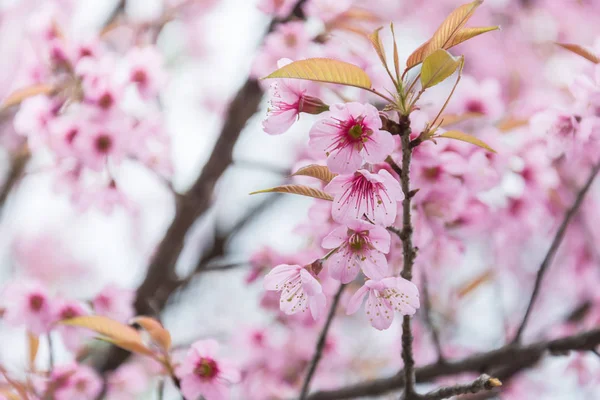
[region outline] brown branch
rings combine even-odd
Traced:
[[[403,268],[401,274],[402,277],[408,280],[412,280],[412,270],[416,256],[416,250],[413,245],[412,240],[413,229],[411,219],[411,207],[410,168],[412,153],[410,146],[410,121],[408,116],[400,116],[399,122],[402,147],[402,164],[400,174],[400,183],[404,196],[402,204],[402,218],[403,222],[402,229],[399,236],[402,242],[403,248]],[[413,338],[411,327],[411,316],[406,315],[403,317],[402,332],[402,357],[404,364],[404,400],[410,400],[416,397],[415,386],[414,359],[412,346]]]
[[[430,295],[428,287],[428,281],[425,273],[423,271],[422,275],[423,297],[423,303],[424,319],[426,324],[430,331],[432,337],[432,341],[436,350],[437,356],[438,357],[437,362],[439,363],[443,363],[445,359],[444,357],[438,330],[432,319],[431,312],[431,304]]]
[[[310,387],[310,384],[322,355],[329,329],[334,317],[342,293],[346,285],[342,284],[339,288],[330,307],[326,322],[321,332],[317,343],[316,348],[308,369],[307,374],[304,380],[299,399],[304,400],[307,398]]]
[[[475,394],[485,390],[486,391],[491,390],[502,385],[502,383],[497,378],[493,378],[488,375],[484,374],[470,384],[459,384],[452,386],[438,389],[421,396],[421,400],[441,400],[455,396],[471,393]]]
[[[9,172],[3,185],[0,189],[0,206],[4,204],[10,193],[14,187],[21,178],[31,155],[26,144],[25,143],[18,152],[11,157],[11,163]]]
[[[229,105],[220,134],[210,156],[198,178],[189,190],[177,198],[176,213],[171,224],[159,245],[150,264],[145,278],[136,293],[135,306],[137,315],[152,315],[164,308],[169,297],[179,286],[180,279],[175,274],[176,263],[183,248],[186,235],[196,220],[209,209],[212,204],[213,191],[218,180],[232,162],[232,150],[242,130],[248,121],[256,112],[263,96],[263,92],[255,79],[249,78],[239,90]],[[103,371],[112,370],[119,366],[127,357],[128,353],[113,347],[106,360],[97,368]],[[306,0],[300,0],[289,17],[281,21],[272,21],[267,31],[271,32],[279,23],[303,16],[301,7]]]
[[[510,368],[517,366],[523,369],[532,367],[547,353],[554,355],[563,354],[573,351],[590,351],[600,345],[600,328],[553,340],[546,340],[527,345],[511,344],[495,350],[475,354],[460,360],[447,360],[445,364],[434,363],[416,369],[415,373],[417,382],[428,382],[436,378],[470,372],[478,373],[489,368]],[[375,396],[384,394],[388,392],[401,389],[404,385],[404,371],[400,371],[393,376],[359,383],[339,389],[333,390],[316,392],[308,397],[309,400],[323,400],[346,399],[364,396]]]
[[[527,308],[517,332],[512,342],[515,343],[519,342],[526,327],[540,290],[542,281],[546,272],[552,261],[565,235],[566,230],[570,222],[579,209],[582,203],[584,198],[596,176],[600,170],[600,161],[592,169],[584,185],[577,194],[575,201],[565,215],[548,251],[538,270],[533,290]]]

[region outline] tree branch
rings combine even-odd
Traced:
[[[495,350],[475,354],[460,360],[447,360],[445,364],[434,363],[416,369],[415,373],[417,382],[428,382],[436,378],[470,372],[478,372],[491,368],[512,368],[517,365],[522,369],[528,368],[534,365],[547,353],[554,355],[567,353],[571,351],[590,351],[600,345],[600,328],[553,340],[546,340],[527,345],[510,344]],[[401,389],[404,385],[404,371],[402,370],[393,376],[359,383],[335,390],[317,392],[309,396],[308,400],[324,400],[347,399],[364,396],[376,396],[392,391]]]
[[[498,379],[490,377],[489,375],[484,374],[470,384],[458,384],[453,386],[441,388],[428,393],[421,397],[422,400],[441,400],[455,396],[472,393],[475,394],[485,390],[491,390],[502,385],[502,383]]]
[[[343,291],[346,285],[342,284],[339,288],[330,307],[326,322],[320,334],[316,347],[315,352],[310,363],[310,365],[302,387],[299,399],[304,400],[306,399],[310,388],[310,384],[322,355],[323,350],[325,346],[327,335],[331,324],[335,315],[335,312]]]
[[[410,187],[410,166],[412,155],[412,150],[410,147],[410,121],[408,116],[400,116],[399,122],[402,147],[402,164],[400,172],[400,182],[404,197],[402,204],[402,213],[403,221],[402,230],[399,235],[403,245],[403,268],[401,274],[402,277],[408,280],[412,280],[412,269],[416,255],[416,250],[413,245],[412,240],[413,229],[411,219],[411,199],[412,197]],[[411,327],[411,317],[407,315],[403,316],[402,333],[402,357],[404,364],[405,379],[404,392],[404,400],[410,400],[417,397],[415,390],[414,358],[412,346],[413,338]]]
[[[517,332],[512,342],[515,343],[519,342],[526,327],[535,303],[540,291],[543,278],[555,255],[565,235],[566,230],[570,222],[579,209],[582,203],[584,198],[596,176],[600,170],[600,161],[592,169],[584,185],[577,194],[575,201],[565,215],[548,251],[538,270],[534,286],[529,303]]]

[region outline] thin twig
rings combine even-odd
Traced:
[[[544,355],[549,354],[553,355],[564,354],[570,351],[591,351],[600,345],[600,328],[553,340],[545,340],[526,345],[510,344],[495,350],[475,354],[459,360],[447,360],[444,364],[434,363],[415,369],[416,382],[429,382],[440,377],[470,372],[479,372],[485,369],[506,367],[513,370],[517,367],[523,370],[531,367],[537,363]],[[316,392],[309,396],[307,400],[332,400],[349,399],[359,397],[376,396],[400,389],[404,386],[405,372],[402,370],[390,377],[366,381],[342,388],[333,390]],[[502,375],[494,375],[502,378]]]
[[[53,371],[54,367],[54,355],[53,342],[51,337],[51,333],[50,332],[46,335],[47,341],[49,358],[48,359],[48,370],[49,372]]]
[[[440,363],[443,363],[445,359],[443,353],[442,349],[438,330],[434,323],[432,319],[431,312],[431,303],[430,294],[428,288],[428,281],[425,273],[423,271],[422,276],[423,298],[424,318],[425,322],[428,327],[430,331],[432,336],[432,340],[436,350],[438,359],[436,360]]]
[[[486,390],[491,390],[502,385],[501,381],[486,374],[484,374],[470,384],[459,384],[452,386],[438,389],[421,396],[421,400],[441,400],[460,395],[470,393],[474,394]]]
[[[528,306],[521,323],[515,336],[511,343],[518,343],[520,340],[525,329],[537,298],[541,288],[541,284],[545,274],[553,259],[565,235],[566,230],[570,222],[579,209],[593,181],[600,170],[600,161],[592,169],[584,185],[577,194],[575,201],[565,215],[548,251],[538,270],[534,286]]]
[[[600,352],[598,350],[594,349],[592,349],[591,352],[600,358]]]
[[[341,295],[346,285],[342,284],[339,288],[330,307],[326,322],[320,334],[319,339],[306,376],[304,380],[299,399],[304,400],[306,399],[310,388],[310,384],[319,362],[322,356],[323,350],[325,346],[327,335],[335,314],[337,306],[341,297]]]

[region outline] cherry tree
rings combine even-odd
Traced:
[[[248,25],[265,31],[245,65],[227,65],[216,26],[243,48],[250,39],[234,34],[232,0],[117,1],[105,6],[95,26],[80,27],[86,4],[70,0],[0,2],[0,47],[5,61],[0,72],[0,129],[7,170],[0,194],[6,265],[0,302],[4,355],[0,354],[0,399],[115,399],[175,398],[217,400],[396,398],[407,400],[468,399],[597,398],[600,394],[600,266],[596,176],[600,168],[600,66],[596,2],[493,1],[271,0],[236,4],[254,11]],[[186,112],[206,154],[193,153],[199,172],[182,161],[193,146],[181,146],[181,118]],[[245,78],[234,93],[223,84]]]

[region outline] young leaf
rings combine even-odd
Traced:
[[[249,194],[268,193],[276,192],[281,193],[288,193],[311,197],[324,200],[333,201],[333,197],[325,192],[308,186],[300,185],[284,185],[273,188],[257,191],[251,193]]]
[[[444,46],[444,49],[449,49],[459,44],[479,35],[492,31],[498,30],[501,28],[498,26],[490,26],[486,27],[461,28],[457,33],[451,40],[448,44]]]
[[[31,371],[35,370],[35,362],[37,355],[39,347],[39,337],[36,335],[29,332],[27,333],[28,339],[29,362],[29,367]]]
[[[132,322],[136,323],[146,330],[154,342],[158,345],[165,351],[169,351],[171,344],[171,337],[169,332],[164,328],[160,322],[152,318],[144,316],[140,316],[133,319]]]
[[[19,104],[27,98],[42,94],[51,94],[55,89],[55,87],[50,85],[44,84],[38,84],[19,89],[11,93],[0,105],[0,110],[6,109]]]
[[[456,124],[475,118],[481,117],[485,114],[477,112],[466,112],[462,114],[445,114],[440,117],[441,122],[438,127],[445,127]]]
[[[88,316],[81,316],[61,321],[62,324],[89,329],[101,335],[100,339],[104,340],[124,349],[133,352],[148,355],[153,355],[152,351],[145,346],[139,333],[133,328],[127,325],[103,316],[94,315]]]
[[[393,52],[394,50],[394,65],[395,69],[396,77],[399,81],[400,77],[400,70],[399,55],[396,38],[393,23],[390,24],[390,29],[391,29],[394,47]]]
[[[433,35],[432,38],[415,50],[409,57],[407,61],[407,70],[419,64],[430,54],[439,49],[444,49],[447,45],[451,43],[453,39],[471,17],[476,9],[484,0],[476,0],[472,2],[461,6],[456,9],[446,18]]]
[[[597,56],[590,51],[581,46],[575,44],[561,43],[555,43],[563,48],[568,50],[596,64],[600,63],[600,57]]]
[[[490,281],[494,278],[494,270],[490,269],[477,276],[472,280],[468,282],[459,289],[457,294],[460,299],[464,297],[476,289],[483,284]]]
[[[425,58],[421,72],[421,83],[423,90],[434,86],[440,83],[452,75],[457,69],[461,63],[460,59],[455,58],[445,50],[439,49],[434,52]]]
[[[371,89],[371,81],[366,72],[357,66],[346,62],[324,58],[313,58],[293,62],[275,71],[263,79],[276,78],[286,78],[310,80],[319,82],[339,84],[349,86],[353,86],[365,89]]]
[[[379,31],[382,30],[382,27],[378,27],[374,32],[369,35],[368,34],[368,38],[376,52],[382,63],[387,70],[387,61],[384,48],[380,38],[379,35]]]
[[[465,133],[458,131],[454,130],[452,131],[448,131],[442,134],[435,136],[435,138],[449,138],[473,144],[494,153],[497,153],[493,149],[484,142],[479,139]]]
[[[328,167],[314,164],[309,165],[301,168],[291,176],[308,176],[316,178],[321,180],[326,183],[328,183],[337,175],[331,172]]]

